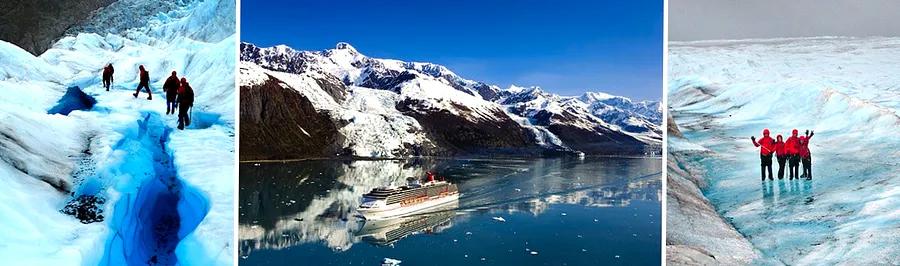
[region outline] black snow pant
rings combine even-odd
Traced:
[[[772,161],[773,156],[772,154],[766,155],[762,155],[761,153],[760,157],[761,161],[761,179],[764,180],[766,179],[766,171],[768,171],[768,176],[769,180],[773,180]]]
[[[166,114],[173,114],[176,112],[177,106],[177,102],[175,101],[168,101],[167,99],[167,110]]]
[[[787,160],[787,156],[785,155],[779,155],[781,156],[777,156],[778,167],[778,171],[777,173],[778,179],[783,179],[784,175],[784,172]]]
[[[801,158],[802,165],[803,169],[803,176],[804,176],[808,179],[812,179],[811,170],[811,156],[806,158]]]
[[[178,108],[178,124],[177,128],[181,130],[183,130],[185,126],[189,126],[190,124],[189,110],[192,106],[181,106],[181,108]]]
[[[139,83],[139,84],[134,94],[135,98],[137,97],[140,92],[142,88],[144,88],[148,94],[148,99],[152,99],[152,94],[148,84],[146,83]]]
[[[795,154],[787,156],[789,157],[789,173],[790,179],[797,178],[799,179],[799,167],[800,159],[799,155]]]
[[[106,91],[109,91],[111,84],[111,79],[109,78],[104,77],[102,83],[103,81],[103,85],[106,89]]]
[[[175,114],[178,106],[177,98],[177,94],[168,94],[167,92],[166,98],[166,102],[167,110],[166,114]]]

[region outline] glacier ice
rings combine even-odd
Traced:
[[[697,178],[708,183],[702,192],[719,214],[753,245],[761,256],[754,262],[764,264],[835,264],[851,262],[862,264],[897,264],[900,251],[896,244],[900,238],[900,214],[897,209],[900,199],[896,189],[900,183],[897,160],[900,105],[896,74],[900,69],[900,38],[863,38],[823,37],[818,38],[672,43],[670,56],[669,109],[688,143],[675,143],[668,147],[692,155],[687,163],[698,166]],[[778,134],[788,134],[793,128],[815,130],[817,136],[811,142],[814,178],[810,181],[781,180],[760,182],[756,150],[749,143],[749,136],[758,135],[761,128],[768,128]]]
[[[152,247],[146,245],[155,236],[140,224],[160,225],[177,216],[177,227],[169,227],[171,240],[162,253],[175,255],[168,258],[157,256],[155,260],[161,262],[177,260],[181,265],[231,265],[233,256],[234,106],[236,95],[233,76],[235,62],[234,1],[181,1],[158,13],[153,9],[108,8],[99,10],[85,26],[56,42],[49,50],[36,57],[9,43],[0,41],[0,144],[0,176],[6,185],[0,187],[0,256],[27,265],[63,265],[129,261],[143,264],[154,259]],[[193,111],[196,124],[183,131],[173,130],[176,118],[160,114],[164,107],[161,85],[172,69],[187,78],[195,89],[196,103]],[[82,195],[96,195],[106,200],[102,206],[104,220],[86,224],[60,211],[69,200]],[[137,67],[142,63],[150,72],[154,100],[134,99],[131,95],[137,84]],[[116,68],[112,89],[108,92],[100,85],[100,69],[111,62]],[[122,18],[135,15],[147,23],[120,23]],[[116,26],[108,31],[95,31],[91,27],[113,22]],[[115,5],[147,5],[147,1],[120,1]],[[167,217],[155,215],[161,210],[173,214]]]

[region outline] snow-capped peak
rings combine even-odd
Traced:
[[[292,48],[288,46],[283,44],[280,44],[273,47],[272,47],[275,52],[279,54],[292,54],[297,52]]]
[[[610,99],[616,97],[616,96],[601,92],[586,92],[581,96],[581,100],[587,103],[593,103],[593,102],[605,100]]]
[[[543,92],[540,86],[533,86],[525,87],[512,84],[505,91],[509,92],[510,93],[515,94],[530,93],[528,94],[537,93],[541,93]]]
[[[352,53],[358,53],[358,51],[350,44],[346,42],[338,42],[335,47],[336,50],[346,50]]]
[[[338,42],[333,49],[329,49],[325,51],[325,55],[333,60],[345,60],[356,61],[361,60],[368,57],[358,52],[351,44],[345,42]]]

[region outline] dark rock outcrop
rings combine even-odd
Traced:
[[[590,130],[571,125],[563,124],[552,124],[546,128],[556,135],[571,148],[592,155],[639,155],[644,153],[646,144],[643,143],[629,135],[599,127]]]
[[[60,211],[65,214],[70,215],[78,219],[81,223],[86,224],[97,222],[101,222],[104,220],[103,211],[103,204],[105,203],[105,199],[101,197],[93,195],[82,195],[68,202]]]
[[[368,71],[360,86],[364,87],[395,91],[399,93],[401,84],[411,80],[416,79],[416,75],[407,71],[402,72],[388,69],[381,71]]]
[[[4,40],[14,44],[30,52],[35,55],[39,55],[48,49],[58,40],[63,37],[66,30],[91,16],[92,12],[116,1],[114,0],[71,0],[67,1],[47,0],[6,0],[0,2],[0,40]]]
[[[464,117],[474,117],[469,108],[464,106],[454,106],[464,114],[462,115],[452,114],[445,110],[430,110],[422,107],[423,103],[411,99],[407,99],[397,103],[396,108],[406,115],[415,118],[425,130],[429,137],[441,149],[425,155],[495,154],[509,154],[526,155],[540,152],[540,147],[534,143],[534,137],[526,131],[499,109],[494,111],[493,116],[505,118],[496,120],[484,119],[472,121]]]
[[[669,136],[673,136],[677,137],[682,138],[684,137],[681,131],[680,131],[671,114],[668,114],[667,119],[667,132]]]
[[[331,157],[340,152],[342,138],[337,130],[339,126],[334,123],[328,113],[316,110],[309,99],[292,89],[285,88],[282,83],[270,75],[268,80],[261,85],[245,86],[240,87],[240,120],[241,126],[240,151],[240,160],[294,159],[301,158]],[[335,91],[344,91],[343,87],[335,87]]]

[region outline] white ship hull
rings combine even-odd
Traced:
[[[361,215],[361,216],[367,220],[381,220],[401,217],[407,215],[428,210],[449,203],[458,201],[459,193],[428,200],[424,202],[408,206],[401,207],[400,202],[382,207],[374,208],[359,208],[358,211]]]

